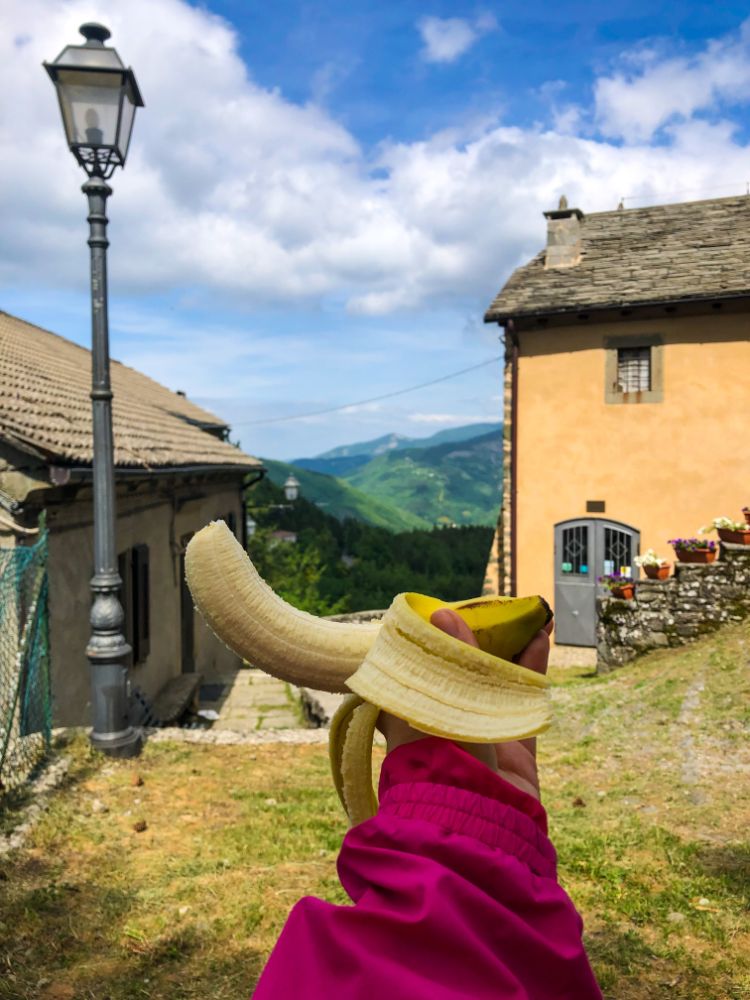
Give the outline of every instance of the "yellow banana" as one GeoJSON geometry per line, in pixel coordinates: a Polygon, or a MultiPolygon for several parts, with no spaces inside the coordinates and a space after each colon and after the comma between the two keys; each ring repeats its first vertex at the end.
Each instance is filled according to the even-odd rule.
{"type": "Polygon", "coordinates": [[[342,807],[347,811],[346,799],[344,794],[342,770],[342,761],[347,730],[352,720],[354,710],[365,702],[357,695],[349,694],[342,699],[341,703],[331,719],[329,733],[329,759],[334,785],[342,807]]]}
{"type": "Polygon", "coordinates": [[[221,520],[210,524],[192,538],[186,550],[185,561],[186,577],[195,603],[209,626],[220,639],[240,657],[270,674],[293,684],[335,692],[347,692],[346,678],[359,666],[379,630],[379,622],[357,624],[330,622],[295,609],[276,595],[260,577],[240,544],[221,520]]]}
{"type": "Polygon", "coordinates": [[[359,669],[346,681],[349,689],[421,730],[434,735],[469,742],[500,742],[534,736],[548,727],[550,719],[546,677],[501,658],[485,649],[476,649],[441,631],[429,622],[429,616],[440,607],[450,607],[465,619],[480,642],[491,648],[520,651],[552,615],[542,598],[495,599],[444,604],[420,594],[399,594],[383,618],[382,627],[359,669]],[[507,622],[508,637],[501,636],[507,622]]]}
{"type": "Polygon", "coordinates": [[[280,599],[258,574],[241,546],[222,522],[213,522],[193,537],[186,551],[186,576],[197,607],[218,637],[245,660],[290,683],[330,691],[355,692],[333,719],[331,738],[331,766],[337,790],[350,817],[366,818],[375,807],[370,772],[372,735],[379,710],[387,710],[424,732],[460,741],[493,742],[520,739],[542,732],[551,723],[546,677],[510,662],[551,618],[551,610],[541,598],[483,598],[449,603],[414,593],[398,594],[381,623],[352,624],[330,622],[299,611],[280,599]],[[433,626],[429,617],[441,607],[456,610],[476,636],[479,649],[462,642],[433,626]]]}
{"type": "Polygon", "coordinates": [[[351,824],[356,825],[368,819],[377,812],[377,800],[372,783],[372,751],[374,731],[380,711],[378,707],[363,701],[351,711],[351,720],[346,728],[341,759],[341,782],[344,805],[351,824]]]}

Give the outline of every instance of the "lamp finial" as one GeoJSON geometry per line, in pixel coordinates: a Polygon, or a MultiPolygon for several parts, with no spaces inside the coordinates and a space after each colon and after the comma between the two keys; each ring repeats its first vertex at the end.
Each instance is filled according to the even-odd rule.
{"type": "Polygon", "coordinates": [[[111,33],[108,28],[99,23],[93,22],[87,22],[80,26],[79,31],[86,39],[86,45],[93,47],[99,47],[103,46],[104,42],[111,37],[111,33]]]}

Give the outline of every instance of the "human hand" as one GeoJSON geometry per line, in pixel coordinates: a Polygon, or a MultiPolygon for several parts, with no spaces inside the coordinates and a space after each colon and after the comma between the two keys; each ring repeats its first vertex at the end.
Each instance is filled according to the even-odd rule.
{"type": "MultiPolygon", "coordinates": [[[[536,798],[540,798],[539,784],[536,763],[536,737],[526,739],[495,744],[467,743],[457,744],[512,784],[536,798]]],[[[550,645],[549,636],[554,625],[551,621],[544,629],[539,631],[521,653],[513,659],[517,664],[546,675],[550,645]]],[[[382,711],[377,726],[386,738],[388,752],[403,744],[423,739],[426,734],[412,727],[405,721],[382,711]]],[[[432,614],[431,623],[448,634],[478,648],[478,643],[470,628],[454,610],[442,608],[432,614]]]]}

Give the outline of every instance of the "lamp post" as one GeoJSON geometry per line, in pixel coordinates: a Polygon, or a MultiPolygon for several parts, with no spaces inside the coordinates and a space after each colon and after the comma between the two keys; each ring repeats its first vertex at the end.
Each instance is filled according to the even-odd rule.
{"type": "Polygon", "coordinates": [[[283,489],[285,498],[288,502],[284,504],[265,504],[247,509],[246,518],[246,534],[249,539],[255,534],[258,524],[252,516],[252,513],[259,513],[271,510],[287,510],[292,508],[294,503],[298,499],[300,492],[300,483],[293,474],[290,474],[283,485],[283,489]]]}
{"type": "Polygon", "coordinates": [[[124,613],[118,596],[122,582],[118,574],[115,535],[115,496],[108,331],[106,201],[113,191],[105,181],[125,162],[136,108],[144,105],[133,72],[123,64],[115,50],[104,45],[111,32],[100,24],[86,23],[80,29],[86,44],[67,46],[52,63],[43,63],[56,88],[69,148],[89,177],[81,189],[88,198],[90,235],[92,319],[92,381],[94,572],[92,580],[91,636],[86,652],[91,666],[93,725],[90,737],[93,747],[111,756],[130,757],[139,753],[143,735],[128,722],[128,658],[131,650],[123,635],[124,613]]]}
{"type": "Polygon", "coordinates": [[[292,473],[287,478],[283,486],[285,497],[291,504],[299,497],[300,483],[292,473]]]}

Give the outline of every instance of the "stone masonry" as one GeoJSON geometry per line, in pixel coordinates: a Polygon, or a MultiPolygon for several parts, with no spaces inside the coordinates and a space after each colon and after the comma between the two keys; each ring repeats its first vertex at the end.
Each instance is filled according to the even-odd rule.
{"type": "Polygon", "coordinates": [[[676,563],[674,575],[665,581],[640,580],[635,583],[635,596],[633,600],[606,598],[597,601],[597,671],[603,673],[624,665],[642,653],[658,648],[683,645],[730,622],[739,621],[750,614],[750,546],[721,543],[718,561],[707,565],[676,563]]]}

